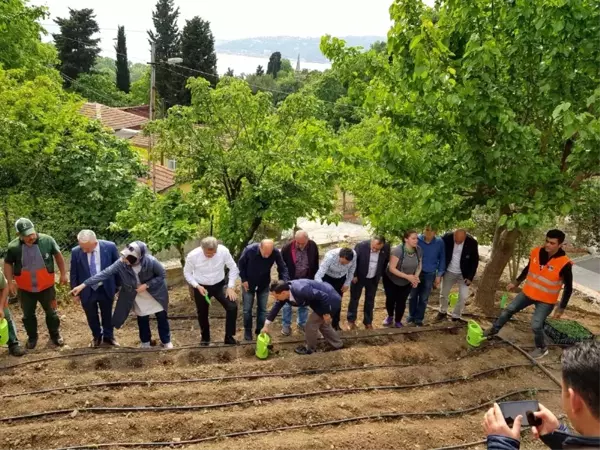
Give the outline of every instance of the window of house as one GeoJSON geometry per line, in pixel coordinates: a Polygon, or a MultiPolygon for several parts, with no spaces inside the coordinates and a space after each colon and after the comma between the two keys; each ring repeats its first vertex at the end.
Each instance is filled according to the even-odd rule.
{"type": "Polygon", "coordinates": [[[167,167],[172,170],[176,170],[176,160],[172,159],[168,159],[167,162],[167,167]]]}

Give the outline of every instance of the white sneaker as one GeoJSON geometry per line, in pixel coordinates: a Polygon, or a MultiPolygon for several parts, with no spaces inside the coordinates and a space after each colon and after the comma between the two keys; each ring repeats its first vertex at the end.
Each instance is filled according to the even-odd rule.
{"type": "Polygon", "coordinates": [[[143,342],[140,344],[140,348],[151,348],[151,343],[149,342],[143,342]]]}
{"type": "Polygon", "coordinates": [[[173,342],[168,342],[170,343],[163,343],[161,344],[164,349],[173,349],[174,347],[172,343],[173,342]]]}

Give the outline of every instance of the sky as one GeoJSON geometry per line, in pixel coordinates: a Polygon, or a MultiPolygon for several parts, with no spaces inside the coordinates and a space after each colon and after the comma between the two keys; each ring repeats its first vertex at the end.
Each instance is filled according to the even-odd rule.
{"type": "MultiPolygon", "coordinates": [[[[250,37],[279,36],[319,37],[325,34],[337,36],[354,35],[372,35],[385,36],[390,26],[389,7],[393,0],[293,0],[175,0],[175,4],[180,8],[179,29],[183,28],[185,20],[197,15],[211,23],[211,29],[216,40],[230,40],[250,37]]],[[[149,57],[149,46],[145,30],[153,28],[152,15],[156,0],[32,0],[31,4],[48,6],[52,17],[42,21],[49,33],[58,32],[58,28],[53,22],[54,17],[68,17],[68,8],[93,8],[100,28],[102,55],[114,57],[113,42],[118,24],[126,27],[129,60],[133,62],[146,62],[149,57]]]]}

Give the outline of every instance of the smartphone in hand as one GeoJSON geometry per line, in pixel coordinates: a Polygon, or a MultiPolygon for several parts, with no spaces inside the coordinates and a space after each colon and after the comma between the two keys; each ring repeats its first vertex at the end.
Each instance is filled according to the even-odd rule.
{"type": "Polygon", "coordinates": [[[539,411],[539,404],[537,400],[530,400],[528,401],[518,401],[502,402],[498,403],[506,422],[509,427],[511,428],[517,416],[521,415],[523,419],[522,425],[529,426],[541,426],[541,419],[535,417],[533,413],[539,411]]]}

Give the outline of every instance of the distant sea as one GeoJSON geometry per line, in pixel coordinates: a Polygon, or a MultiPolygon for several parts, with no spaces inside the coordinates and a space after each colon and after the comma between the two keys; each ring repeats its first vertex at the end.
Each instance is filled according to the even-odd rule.
{"type": "MultiPolygon", "coordinates": [[[[234,70],[234,75],[239,75],[243,73],[248,74],[254,74],[258,65],[262,65],[266,73],[269,57],[256,57],[241,55],[221,53],[217,53],[217,69],[219,74],[222,75],[226,73],[229,67],[234,70]]],[[[331,64],[305,62],[301,60],[300,64],[302,69],[316,70],[323,71],[330,68],[331,64]]],[[[295,60],[290,60],[292,67],[295,68],[297,61],[295,60]]]]}

